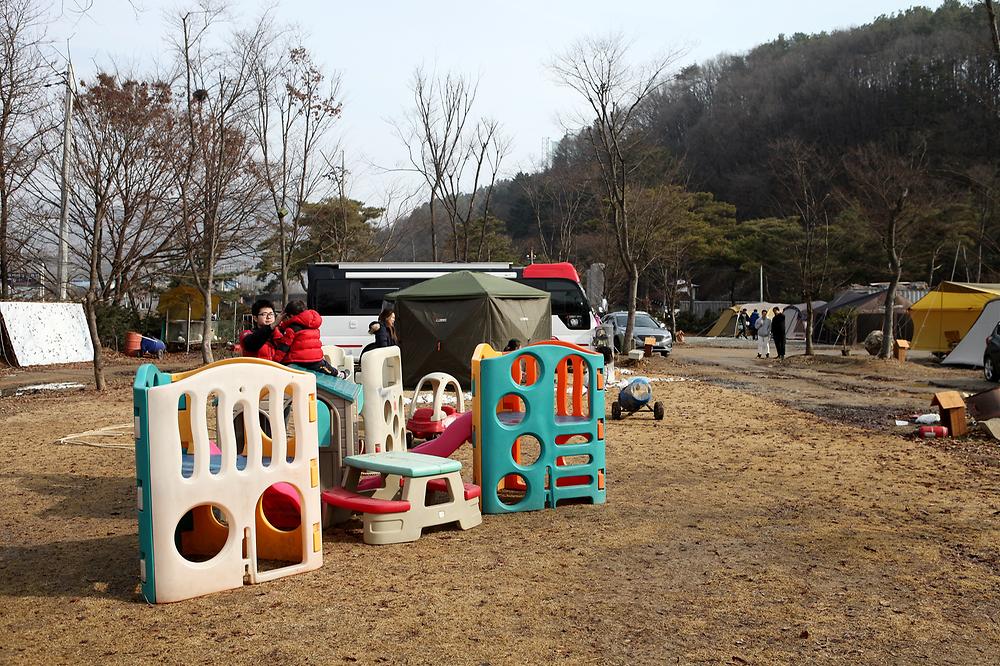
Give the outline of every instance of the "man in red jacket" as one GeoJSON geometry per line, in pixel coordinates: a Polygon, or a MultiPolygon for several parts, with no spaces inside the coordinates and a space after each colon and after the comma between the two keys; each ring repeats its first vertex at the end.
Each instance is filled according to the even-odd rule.
{"type": "Polygon", "coordinates": [[[305,302],[297,299],[286,304],[282,319],[278,326],[274,341],[275,353],[274,360],[286,364],[294,364],[308,369],[320,371],[330,374],[337,374],[335,369],[324,359],[319,329],[323,319],[316,310],[307,309],[305,302]]]}
{"type": "Polygon", "coordinates": [[[275,335],[275,311],[271,301],[262,299],[255,302],[252,307],[254,326],[252,330],[245,331],[241,334],[239,342],[243,357],[254,357],[269,360],[274,360],[275,350],[273,343],[275,335]]]}

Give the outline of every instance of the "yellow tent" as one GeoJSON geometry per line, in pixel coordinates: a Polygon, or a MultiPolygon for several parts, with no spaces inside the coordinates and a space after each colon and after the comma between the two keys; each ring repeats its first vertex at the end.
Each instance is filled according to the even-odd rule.
{"type": "Polygon", "coordinates": [[[731,306],[722,310],[716,322],[707,333],[707,337],[733,336],[735,333],[735,323],[736,317],[739,311],[739,306],[731,306]]]}
{"type": "Polygon", "coordinates": [[[938,287],[913,304],[909,310],[914,326],[914,338],[910,348],[935,352],[948,353],[966,334],[975,322],[986,304],[1000,295],[1000,284],[986,284],[947,282],[942,282],[938,287]]]}
{"type": "Polygon", "coordinates": [[[750,303],[735,305],[722,310],[718,318],[706,335],[708,337],[734,337],[736,330],[736,323],[738,315],[741,309],[746,308],[748,315],[755,309],[759,311],[766,309],[770,311],[776,306],[783,310],[788,306],[784,304],[766,303],[762,302],[760,303],[750,303]]]}

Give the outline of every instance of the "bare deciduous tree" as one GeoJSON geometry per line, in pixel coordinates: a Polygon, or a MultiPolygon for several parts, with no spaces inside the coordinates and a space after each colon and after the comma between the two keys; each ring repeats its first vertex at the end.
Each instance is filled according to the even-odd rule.
{"type": "Polygon", "coordinates": [[[325,177],[323,142],[330,128],[341,112],[339,75],[328,78],[304,48],[284,39],[259,39],[253,70],[253,85],[256,95],[255,113],[251,125],[254,137],[260,148],[259,175],[267,190],[275,216],[274,233],[269,241],[277,245],[277,271],[283,302],[288,300],[290,274],[299,274],[304,266],[294,261],[295,249],[303,239],[305,231],[301,222],[303,207],[308,201],[324,196],[330,179],[325,177]]]}
{"type": "Polygon", "coordinates": [[[678,286],[682,280],[689,278],[688,272],[699,251],[703,248],[708,238],[707,225],[691,212],[693,195],[677,184],[666,184],[651,188],[646,188],[628,192],[635,224],[631,225],[629,244],[633,253],[633,260],[641,273],[655,266],[663,283],[667,308],[671,314],[672,333],[676,335],[673,313],[678,301],[678,286]]]}
{"type": "MultiPolygon", "coordinates": [[[[132,297],[133,283],[163,261],[171,251],[175,228],[173,202],[170,196],[173,112],[169,87],[162,83],[149,84],[127,79],[120,82],[111,74],[99,74],[95,83],[76,95],[71,165],[73,186],[68,198],[71,241],[69,248],[88,283],[83,301],[95,348],[95,375],[98,391],[104,388],[100,338],[97,334],[97,304],[103,302],[117,305],[132,297]]],[[[60,167],[54,151],[47,162],[49,184],[58,182],[60,167]]],[[[55,187],[42,191],[41,196],[53,210],[59,206],[55,187]]],[[[50,238],[57,243],[56,229],[50,229],[50,238]]]]}
{"type": "Polygon", "coordinates": [[[778,205],[797,220],[801,233],[792,240],[800,292],[806,306],[805,355],[813,355],[813,302],[816,296],[824,291],[830,271],[830,220],[835,199],[833,165],[814,148],[796,139],[777,141],[772,144],[772,167],[784,195],[778,205]]]}
{"type": "Polygon", "coordinates": [[[201,346],[204,363],[212,362],[212,299],[217,269],[220,262],[252,245],[254,240],[252,223],[258,215],[263,197],[252,173],[251,163],[253,148],[250,123],[254,54],[267,33],[265,16],[228,51],[212,51],[206,41],[206,35],[221,14],[221,9],[206,1],[199,11],[180,14],[178,52],[183,73],[181,114],[185,128],[175,171],[175,186],[178,195],[184,252],[189,274],[205,301],[201,346]]]}
{"type": "Polygon", "coordinates": [[[580,118],[581,129],[589,139],[599,166],[608,208],[608,219],[613,230],[619,256],[628,277],[626,343],[627,349],[632,347],[638,284],[641,265],[633,242],[631,204],[634,174],[642,159],[642,151],[636,150],[643,134],[636,126],[637,113],[644,101],[665,84],[667,72],[680,56],[680,52],[671,52],[644,66],[636,66],[628,62],[628,47],[623,37],[618,35],[604,38],[585,38],[554,59],[551,68],[560,83],[578,93],[587,103],[587,114],[580,118]]]}
{"type": "Polygon", "coordinates": [[[514,178],[529,201],[535,221],[542,255],[549,261],[563,262],[569,260],[573,252],[576,231],[593,198],[585,175],[563,162],[540,169],[534,174],[514,178]]]}
{"type": "Polygon", "coordinates": [[[438,261],[439,256],[436,219],[436,202],[443,192],[449,174],[454,172],[466,146],[463,137],[476,95],[478,84],[463,77],[449,74],[442,79],[435,78],[419,67],[414,71],[412,87],[414,106],[403,126],[396,125],[396,133],[407,148],[411,169],[420,175],[429,191],[431,247],[433,261],[438,261]]]}
{"type": "Polygon", "coordinates": [[[45,110],[49,102],[46,96],[46,79],[51,73],[44,60],[40,48],[45,40],[45,12],[35,0],[3,0],[0,4],[0,298],[10,297],[10,275],[14,249],[9,238],[13,219],[24,213],[23,189],[35,171],[44,154],[42,139],[53,127],[45,110]]]}
{"type": "Polygon", "coordinates": [[[445,166],[444,177],[441,187],[442,201],[451,227],[453,259],[457,261],[469,261],[471,257],[470,242],[477,236],[476,259],[481,260],[487,237],[490,206],[500,167],[510,148],[510,141],[501,135],[499,123],[494,120],[485,120],[478,123],[471,137],[462,141],[465,145],[459,155],[445,166]]]}
{"type": "Polygon", "coordinates": [[[923,146],[906,152],[892,152],[880,146],[867,145],[854,150],[844,158],[844,167],[847,184],[846,194],[850,202],[879,240],[885,255],[888,284],[885,300],[882,331],[884,336],[879,358],[888,358],[893,344],[894,312],[896,288],[902,277],[904,255],[910,243],[919,237],[919,225],[925,221],[933,206],[932,182],[928,170],[923,146]]]}

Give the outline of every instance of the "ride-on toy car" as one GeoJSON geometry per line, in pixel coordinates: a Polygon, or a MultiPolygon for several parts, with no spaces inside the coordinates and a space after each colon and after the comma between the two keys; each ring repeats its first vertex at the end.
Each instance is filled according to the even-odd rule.
{"type": "Polygon", "coordinates": [[[406,425],[407,431],[407,447],[411,446],[415,440],[431,440],[439,435],[464,412],[464,398],[461,387],[453,376],[440,372],[427,374],[419,381],[414,391],[410,406],[411,413],[406,425]],[[424,384],[428,384],[432,397],[431,407],[418,407],[418,397],[424,388],[424,384]],[[445,392],[450,387],[456,395],[457,408],[442,404],[445,392]]]}
{"type": "Polygon", "coordinates": [[[623,413],[631,415],[638,411],[645,409],[653,412],[654,420],[662,420],[664,416],[664,406],[662,402],[657,401],[650,405],[652,398],[652,391],[649,380],[644,377],[635,377],[626,386],[619,391],[618,397],[611,405],[612,420],[621,420],[623,413]]]}

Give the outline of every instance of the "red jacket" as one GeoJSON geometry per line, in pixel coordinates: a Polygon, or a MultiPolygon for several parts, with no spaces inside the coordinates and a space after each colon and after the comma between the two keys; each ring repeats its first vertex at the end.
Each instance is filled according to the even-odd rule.
{"type": "Polygon", "coordinates": [[[320,337],[319,328],[322,322],[322,317],[314,310],[306,310],[300,314],[283,321],[278,325],[276,336],[274,341],[275,353],[273,360],[286,364],[295,363],[311,363],[323,360],[322,343],[320,337]]]}
{"type": "Polygon", "coordinates": [[[278,335],[277,329],[273,332],[271,339],[266,342],[255,352],[248,350],[245,345],[248,337],[257,332],[258,328],[253,330],[247,330],[242,333],[239,340],[242,356],[259,358],[267,360],[275,360],[275,354],[276,350],[273,345],[278,335]]]}

